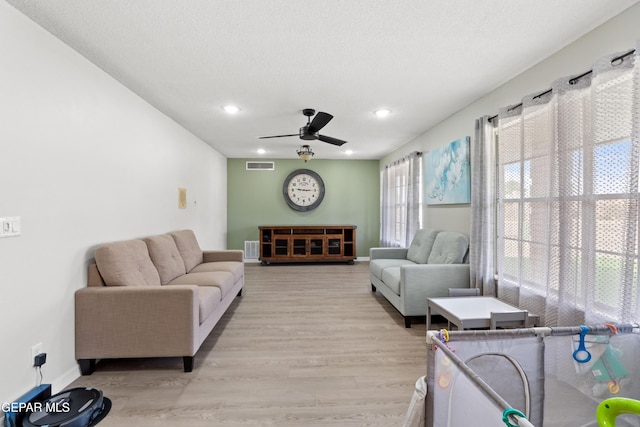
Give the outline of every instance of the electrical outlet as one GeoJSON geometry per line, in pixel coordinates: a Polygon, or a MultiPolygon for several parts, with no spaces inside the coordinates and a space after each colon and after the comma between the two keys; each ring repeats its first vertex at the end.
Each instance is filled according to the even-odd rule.
{"type": "Polygon", "coordinates": [[[31,357],[30,362],[33,362],[35,358],[38,354],[43,353],[42,347],[42,343],[38,343],[34,345],[33,344],[31,351],[31,357]]]}

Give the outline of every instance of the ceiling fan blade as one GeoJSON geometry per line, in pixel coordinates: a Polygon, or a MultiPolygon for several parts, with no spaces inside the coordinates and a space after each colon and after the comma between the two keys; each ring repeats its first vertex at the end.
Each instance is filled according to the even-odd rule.
{"type": "Polygon", "coordinates": [[[294,134],[282,135],[268,136],[258,137],[258,139],[259,139],[278,138],[283,137],[300,136],[299,135],[298,133],[294,134]]]}
{"type": "Polygon", "coordinates": [[[331,137],[322,135],[318,135],[318,139],[321,141],[331,144],[339,146],[341,146],[346,143],[348,142],[346,141],[331,137]]]}
{"type": "Polygon", "coordinates": [[[309,125],[309,132],[314,133],[318,132],[321,129],[334,117],[330,114],[322,112],[318,112],[313,119],[309,125]]]}

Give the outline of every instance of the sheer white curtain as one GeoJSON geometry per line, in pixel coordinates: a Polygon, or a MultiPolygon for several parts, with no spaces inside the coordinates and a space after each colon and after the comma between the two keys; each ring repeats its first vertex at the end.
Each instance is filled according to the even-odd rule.
{"type": "Polygon", "coordinates": [[[469,258],[471,287],[480,288],[483,296],[496,296],[495,276],[496,272],[495,247],[496,219],[496,198],[495,183],[496,159],[494,129],[494,125],[487,115],[476,120],[472,162],[471,226],[469,258]]]}
{"type": "Polygon", "coordinates": [[[422,186],[422,170],[421,153],[413,152],[408,156],[384,167],[381,173],[382,199],[381,204],[382,208],[381,215],[381,245],[385,247],[407,247],[411,242],[415,233],[421,227],[422,186]]]}
{"type": "Polygon", "coordinates": [[[638,265],[639,261],[639,198],[638,186],[640,143],[640,60],[637,48],[635,53],[621,58],[624,53],[607,56],[595,64],[591,73],[557,80],[547,93],[525,97],[521,105],[501,110],[498,124],[498,163],[497,256],[499,277],[498,290],[499,297],[543,316],[543,323],[548,326],[575,325],[608,321],[639,322],[640,316],[638,265]]]}

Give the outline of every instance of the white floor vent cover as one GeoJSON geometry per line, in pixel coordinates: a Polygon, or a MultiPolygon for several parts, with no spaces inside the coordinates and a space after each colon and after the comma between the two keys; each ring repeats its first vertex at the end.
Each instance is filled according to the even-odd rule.
{"type": "Polygon", "coordinates": [[[259,257],[259,241],[244,241],[244,255],[245,259],[258,259],[259,257]]]}

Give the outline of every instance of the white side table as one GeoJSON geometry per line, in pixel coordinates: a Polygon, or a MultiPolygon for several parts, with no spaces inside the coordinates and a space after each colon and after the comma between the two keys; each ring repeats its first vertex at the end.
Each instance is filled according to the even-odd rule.
{"type": "MultiPolygon", "coordinates": [[[[427,299],[427,306],[426,327],[429,331],[432,310],[443,316],[451,323],[457,326],[459,330],[474,328],[490,328],[491,312],[501,313],[506,312],[522,312],[523,310],[492,297],[480,296],[473,296],[471,297],[453,297],[431,298],[427,299]]],[[[526,325],[538,324],[538,316],[530,314],[526,325]]]]}

